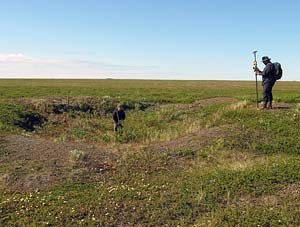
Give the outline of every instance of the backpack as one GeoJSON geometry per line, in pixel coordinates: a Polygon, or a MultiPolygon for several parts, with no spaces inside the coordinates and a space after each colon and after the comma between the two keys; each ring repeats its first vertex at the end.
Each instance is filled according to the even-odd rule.
{"type": "Polygon", "coordinates": [[[273,62],[275,73],[274,71],[274,76],[276,80],[278,80],[282,78],[283,71],[281,67],[281,64],[277,62],[275,62],[274,64],[273,62]]]}

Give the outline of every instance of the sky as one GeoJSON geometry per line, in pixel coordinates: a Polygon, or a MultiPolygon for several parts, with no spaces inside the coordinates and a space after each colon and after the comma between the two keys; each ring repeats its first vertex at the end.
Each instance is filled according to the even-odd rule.
{"type": "Polygon", "coordinates": [[[299,62],[300,58],[300,0],[263,0],[242,1],[232,0],[49,0],[0,0],[0,78],[109,78],[132,79],[172,79],[203,80],[251,80],[256,79],[252,70],[253,50],[258,50],[257,55],[259,62],[259,67],[263,70],[263,65],[260,61],[262,56],[267,55],[275,62],[280,62],[284,71],[283,80],[300,80],[299,62]]]}

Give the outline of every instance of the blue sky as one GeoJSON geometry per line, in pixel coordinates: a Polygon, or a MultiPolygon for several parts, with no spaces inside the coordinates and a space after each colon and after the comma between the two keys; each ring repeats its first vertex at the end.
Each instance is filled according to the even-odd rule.
{"type": "Polygon", "coordinates": [[[200,79],[251,80],[255,77],[251,70],[253,58],[252,51],[257,48],[259,60],[264,54],[270,56],[273,61],[278,61],[284,66],[284,80],[299,80],[300,70],[298,66],[300,57],[300,28],[298,24],[300,20],[300,1],[292,0],[281,1],[277,0],[253,1],[215,0],[206,1],[197,0],[56,0],[2,0],[0,10],[0,78],[30,77],[71,78],[108,78],[175,79],[200,79]]]}

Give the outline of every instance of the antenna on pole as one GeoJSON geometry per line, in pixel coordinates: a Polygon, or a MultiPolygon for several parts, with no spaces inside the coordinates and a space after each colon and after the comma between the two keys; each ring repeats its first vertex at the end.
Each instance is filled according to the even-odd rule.
{"type": "Polygon", "coordinates": [[[253,69],[255,70],[256,88],[256,105],[257,109],[259,108],[258,101],[258,88],[257,75],[257,71],[255,69],[257,68],[257,63],[256,56],[257,50],[255,50],[252,52],[254,55],[253,69]]]}
{"type": "Polygon", "coordinates": [[[256,62],[256,56],[257,50],[255,50],[252,52],[254,55],[254,59],[256,62]]]}

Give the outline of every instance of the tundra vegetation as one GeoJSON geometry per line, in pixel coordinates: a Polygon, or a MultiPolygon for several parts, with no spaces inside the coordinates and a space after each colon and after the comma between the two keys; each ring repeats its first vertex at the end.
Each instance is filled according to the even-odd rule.
{"type": "Polygon", "coordinates": [[[232,81],[154,81],[132,80],[0,80],[0,226],[300,226],[300,206],[300,82],[279,82],[274,87],[274,109],[266,111],[256,111],[255,83],[232,81]],[[111,113],[118,102],[124,105],[127,115],[122,132],[114,136],[111,113]]]}

